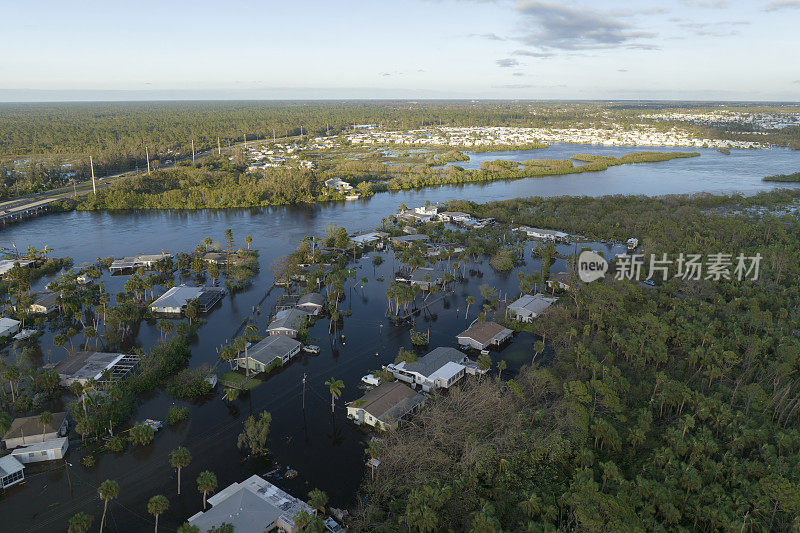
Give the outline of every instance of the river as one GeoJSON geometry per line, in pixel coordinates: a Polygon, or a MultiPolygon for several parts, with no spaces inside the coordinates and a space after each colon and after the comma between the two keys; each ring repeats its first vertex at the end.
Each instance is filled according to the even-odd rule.
{"type": "MultiPolygon", "coordinates": [[[[304,498],[315,486],[327,492],[334,507],[352,506],[364,471],[364,447],[368,436],[346,421],[344,403],[360,397],[359,377],[393,360],[400,345],[410,347],[408,328],[394,328],[384,317],[386,287],[393,275],[390,255],[374,272],[369,255],[357,264],[357,279],[369,277],[368,284],[357,283],[342,305],[354,313],[344,321],[345,344],[334,344],[327,333],[328,321],[319,321],[312,331],[312,342],[323,347],[319,356],[302,356],[268,378],[265,383],[231,403],[221,400],[221,393],[191,405],[190,421],[159,431],[152,445],[122,454],[102,454],[92,469],[81,466],[80,442],[72,433],[69,477],[60,465],[48,464],[49,472],[26,471],[27,482],[0,495],[1,530],[40,531],[47,528],[63,529],[69,516],[80,510],[95,515],[95,528],[103,511],[95,489],[106,477],[120,481],[121,495],[109,510],[113,531],[140,531],[153,526],[145,502],[157,492],[169,496],[171,508],[159,521],[167,531],[202,509],[195,483],[198,472],[209,468],[218,475],[220,489],[252,474],[290,467],[300,472],[296,479],[267,478],[294,495],[304,498]],[[244,418],[265,409],[271,412],[273,419],[268,445],[273,463],[246,460],[235,445],[244,418]],[[187,446],[195,458],[184,471],[182,496],[175,496],[175,474],[168,464],[169,451],[179,445],[187,446]],[[330,414],[330,396],[323,382],[333,377],[346,383],[334,417],[330,414]],[[301,407],[303,374],[307,376],[305,412],[301,407]]],[[[616,155],[643,150],[700,151],[702,157],[613,167],[602,172],[377,194],[372,199],[299,208],[240,209],[191,211],[73,212],[44,216],[0,230],[0,247],[50,246],[57,256],[72,256],[76,266],[110,256],[119,257],[145,253],[189,251],[208,237],[222,242],[225,229],[230,227],[239,246],[249,234],[260,254],[261,270],[249,289],[224,299],[207,317],[193,345],[190,366],[216,363],[217,349],[231,339],[249,316],[263,332],[280,290],[272,289],[272,263],[290,250],[306,235],[322,235],[327,224],[333,222],[353,231],[374,229],[381,218],[397,211],[400,202],[411,206],[463,198],[479,202],[527,196],[634,194],[656,195],[703,192],[751,194],[780,185],[760,181],[763,176],[800,170],[800,152],[783,149],[733,151],[729,157],[712,149],[612,147],[558,144],[542,150],[471,154],[471,161],[458,165],[473,168],[490,159],[564,158],[579,153],[616,155]]],[[[539,268],[527,251],[527,264],[502,277],[495,274],[485,261],[455,292],[433,306],[430,315],[418,317],[416,330],[431,329],[431,347],[456,344],[454,336],[465,328],[465,296],[477,296],[480,283],[487,283],[514,297],[519,292],[515,273],[539,268]]],[[[506,359],[511,373],[530,361],[532,337],[520,334],[504,351],[492,354],[494,360],[506,359]]],[[[161,391],[140,399],[136,419],[162,419],[173,400],[161,391]]],[[[40,339],[41,355],[36,364],[63,359],[68,352],[52,345],[53,332],[46,332],[40,339]]],[[[159,336],[154,323],[142,323],[136,342],[147,350],[159,336]]],[[[108,292],[120,291],[128,276],[104,276],[108,292]]],[[[591,246],[613,254],[621,248],[595,243],[591,246]]],[[[13,347],[0,353],[14,360],[13,347]]],[[[479,313],[473,305],[470,320],[479,313]]]]}

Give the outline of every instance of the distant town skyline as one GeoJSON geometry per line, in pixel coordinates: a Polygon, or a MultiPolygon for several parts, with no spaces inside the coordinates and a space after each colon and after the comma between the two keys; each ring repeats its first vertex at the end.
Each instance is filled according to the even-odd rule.
{"type": "Polygon", "coordinates": [[[232,0],[224,4],[200,0],[190,3],[145,1],[135,4],[89,2],[65,3],[49,0],[5,7],[4,52],[0,57],[0,101],[247,99],[516,99],[800,101],[800,72],[796,59],[800,38],[796,29],[800,18],[800,0],[763,0],[744,2],[720,0],[670,0],[656,3],[618,0],[555,2],[524,0],[428,0],[263,2],[232,0]]]}

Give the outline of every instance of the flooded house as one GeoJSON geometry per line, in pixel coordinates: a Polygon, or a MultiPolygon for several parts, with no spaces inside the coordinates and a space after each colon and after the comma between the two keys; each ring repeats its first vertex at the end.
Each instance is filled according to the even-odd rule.
{"type": "Polygon", "coordinates": [[[484,350],[491,346],[499,346],[513,336],[513,331],[494,322],[487,322],[477,321],[466,330],[457,335],[458,344],[462,346],[469,347],[479,350],[484,350]]]}
{"type": "Polygon", "coordinates": [[[418,409],[425,401],[425,396],[400,382],[394,382],[381,384],[369,391],[359,399],[349,403],[347,407],[347,417],[357,424],[365,424],[381,430],[390,430],[396,428],[400,420],[418,409]]]}

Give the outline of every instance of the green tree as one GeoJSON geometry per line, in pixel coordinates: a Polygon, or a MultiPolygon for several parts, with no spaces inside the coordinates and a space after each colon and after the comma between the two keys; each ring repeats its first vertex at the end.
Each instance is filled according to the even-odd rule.
{"type": "Polygon", "coordinates": [[[198,491],[202,492],[203,510],[206,510],[206,502],[207,494],[214,491],[217,486],[217,477],[212,471],[204,470],[198,476],[197,481],[198,491]]]}
{"type": "Polygon", "coordinates": [[[238,436],[237,445],[239,449],[248,448],[251,455],[255,456],[264,455],[269,453],[266,443],[270,428],[272,418],[270,413],[266,411],[262,411],[257,419],[252,414],[244,421],[242,433],[238,436]]]}
{"type": "Polygon", "coordinates": [[[38,422],[42,429],[42,434],[43,438],[47,429],[53,420],[53,414],[48,411],[43,411],[38,417],[38,422]]]}
{"type": "Polygon", "coordinates": [[[329,387],[329,389],[331,396],[331,412],[334,413],[335,404],[335,400],[340,397],[342,389],[344,389],[344,384],[342,380],[338,380],[332,378],[324,383],[329,387]]]}
{"type": "Polygon", "coordinates": [[[181,491],[181,471],[191,463],[192,457],[190,451],[184,447],[179,447],[172,450],[170,454],[170,465],[177,470],[177,494],[180,495],[181,491]]]}
{"type": "Polygon", "coordinates": [[[147,506],[148,512],[155,517],[155,527],[154,531],[157,533],[158,529],[159,516],[168,510],[169,506],[169,501],[164,495],[154,495],[149,500],[147,506]]]}
{"type": "Polygon", "coordinates": [[[324,513],[328,502],[328,498],[327,494],[323,491],[319,489],[315,488],[308,493],[309,498],[308,502],[310,506],[316,509],[322,513],[324,513]]]}
{"type": "Polygon", "coordinates": [[[79,512],[71,517],[68,524],[68,533],[87,533],[89,530],[93,521],[94,516],[81,512],[79,512]]]}
{"type": "Polygon", "coordinates": [[[131,429],[129,433],[129,440],[136,446],[147,446],[154,440],[154,430],[150,427],[144,424],[136,424],[131,429]]]}
{"type": "Polygon", "coordinates": [[[102,532],[104,528],[106,514],[107,512],[108,502],[119,497],[119,486],[117,482],[112,480],[107,479],[101,483],[98,489],[98,493],[100,497],[104,502],[103,512],[101,520],[100,531],[102,532]]]}

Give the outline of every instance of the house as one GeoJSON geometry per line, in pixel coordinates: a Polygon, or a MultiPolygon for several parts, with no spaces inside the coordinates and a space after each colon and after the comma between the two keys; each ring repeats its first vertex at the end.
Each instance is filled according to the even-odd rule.
{"type": "Polygon", "coordinates": [[[484,350],[490,345],[499,346],[513,335],[513,331],[494,322],[487,322],[477,321],[465,331],[456,336],[459,344],[460,345],[474,348],[478,350],[484,350]]]}
{"type": "Polygon", "coordinates": [[[364,246],[370,244],[379,242],[384,238],[389,236],[389,234],[384,232],[370,232],[368,233],[362,233],[356,234],[350,237],[351,241],[360,246],[364,246]]]}
{"type": "Polygon", "coordinates": [[[369,391],[358,400],[351,402],[347,405],[347,417],[357,424],[366,424],[382,430],[396,429],[400,419],[419,408],[425,401],[424,395],[415,391],[403,383],[395,382],[381,384],[369,391]]]}
{"type": "Polygon", "coordinates": [[[627,247],[627,250],[631,252],[636,250],[635,249],[639,246],[639,242],[637,238],[629,238],[626,243],[627,247]]]}
{"type": "Polygon", "coordinates": [[[472,217],[466,213],[460,212],[448,212],[447,211],[438,213],[438,218],[443,221],[448,222],[464,222],[471,219],[472,217]]]}
{"type": "Polygon", "coordinates": [[[0,488],[4,489],[9,487],[24,480],[24,467],[17,459],[10,455],[0,457],[0,488]]]}
{"type": "Polygon", "coordinates": [[[419,267],[412,272],[409,280],[411,285],[414,286],[418,285],[423,290],[429,290],[432,285],[442,285],[444,282],[444,272],[435,270],[433,268],[425,267],[419,267]]]}
{"type": "Polygon", "coordinates": [[[569,238],[569,234],[563,232],[552,230],[528,227],[529,226],[520,226],[512,231],[519,231],[525,233],[530,238],[532,238],[550,242],[566,242],[569,238]]]}
{"type": "Polygon", "coordinates": [[[296,306],[297,309],[310,316],[317,316],[322,313],[323,309],[324,309],[325,299],[322,294],[315,292],[310,292],[299,297],[296,306]]]}
{"type": "Polygon", "coordinates": [[[0,317],[0,337],[9,337],[15,335],[19,331],[21,322],[17,320],[6,317],[0,317]]]}
{"type": "Polygon", "coordinates": [[[400,246],[406,246],[410,245],[415,242],[426,242],[430,239],[428,235],[424,234],[413,234],[411,235],[406,235],[394,237],[390,238],[393,243],[400,246]]]}
{"type": "Polygon", "coordinates": [[[9,429],[3,436],[3,442],[7,450],[22,446],[40,443],[57,438],[66,436],[68,428],[68,420],[64,411],[59,413],[53,413],[52,421],[44,427],[39,422],[39,416],[22,417],[14,419],[9,429]]]}
{"type": "Polygon", "coordinates": [[[525,295],[508,305],[506,312],[507,315],[512,317],[519,321],[526,322],[531,322],[549,307],[558,300],[556,298],[548,297],[540,293],[533,295],[525,295]]]}
{"type": "Polygon", "coordinates": [[[276,529],[288,533],[297,533],[300,529],[294,522],[294,517],[303,509],[310,515],[315,515],[317,511],[301,500],[290,495],[256,474],[241,483],[234,483],[208,499],[211,508],[204,512],[199,512],[188,519],[188,523],[202,531],[208,531],[217,528],[223,524],[230,524],[235,532],[247,533],[266,532],[276,529]]]}
{"type": "Polygon", "coordinates": [[[268,325],[267,330],[268,335],[285,335],[295,339],[306,315],[307,314],[296,308],[292,308],[277,313],[275,319],[268,325]]]}
{"type": "Polygon", "coordinates": [[[150,304],[151,312],[174,315],[179,315],[183,313],[190,300],[197,299],[200,307],[200,312],[205,313],[209,311],[225,294],[225,289],[218,287],[208,287],[180,285],[169,289],[159,298],[150,304]]]}
{"type": "Polygon", "coordinates": [[[59,296],[56,292],[45,291],[34,295],[34,301],[28,308],[28,313],[45,314],[50,314],[57,310],[58,304],[57,304],[59,296]]]}
{"type": "Polygon", "coordinates": [[[466,354],[453,348],[445,347],[438,347],[416,361],[409,363],[404,361],[396,364],[387,364],[386,369],[394,375],[396,379],[409,383],[415,388],[419,384],[424,392],[440,388],[448,388],[463,378],[466,373],[476,374],[476,367],[469,364],[466,354]]]}
{"type": "Polygon", "coordinates": [[[325,186],[330,189],[334,189],[340,192],[350,191],[354,188],[347,182],[337,178],[332,178],[325,181],[325,186]]]}
{"type": "Polygon", "coordinates": [[[63,459],[69,446],[68,438],[64,437],[60,437],[42,442],[18,447],[13,450],[11,455],[23,464],[63,459]]]}
{"type": "Polygon", "coordinates": [[[437,215],[438,211],[438,207],[434,205],[427,205],[414,208],[414,212],[419,215],[422,215],[428,217],[433,217],[437,215]]]}
{"type": "Polygon", "coordinates": [[[219,252],[208,252],[203,255],[203,260],[209,263],[218,265],[222,265],[226,263],[227,259],[227,254],[219,252]]]}
{"type": "Polygon", "coordinates": [[[61,385],[67,387],[74,382],[85,384],[90,380],[94,380],[97,384],[103,385],[116,382],[122,379],[137,368],[139,363],[139,356],[130,354],[94,352],[90,351],[76,352],[76,354],[55,364],[45,365],[45,368],[54,368],[61,379],[61,385]]]}
{"type": "Polygon", "coordinates": [[[114,260],[109,267],[109,271],[113,274],[133,270],[142,267],[150,269],[154,266],[157,261],[171,257],[171,254],[167,253],[163,253],[159,254],[142,254],[135,257],[126,257],[114,260]]]}
{"type": "Polygon", "coordinates": [[[8,259],[0,260],[0,278],[2,278],[17,264],[21,267],[27,266],[32,264],[35,262],[31,260],[8,259]]]}
{"type": "Polygon", "coordinates": [[[557,288],[563,290],[569,290],[573,282],[570,278],[570,274],[567,272],[558,272],[560,273],[551,274],[547,284],[552,288],[557,288]]]}
{"type": "Polygon", "coordinates": [[[244,356],[236,359],[236,363],[239,368],[248,368],[253,371],[258,372],[264,372],[270,369],[279,359],[281,365],[286,363],[301,350],[302,344],[289,336],[276,334],[265,338],[246,350],[244,356]]]}

